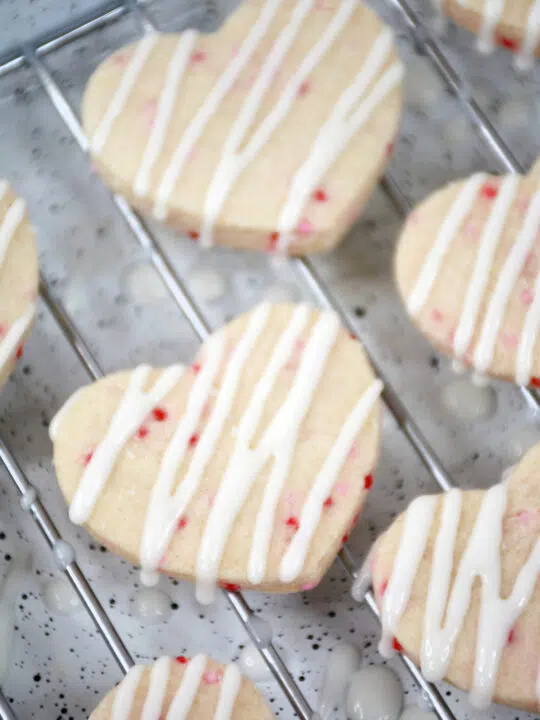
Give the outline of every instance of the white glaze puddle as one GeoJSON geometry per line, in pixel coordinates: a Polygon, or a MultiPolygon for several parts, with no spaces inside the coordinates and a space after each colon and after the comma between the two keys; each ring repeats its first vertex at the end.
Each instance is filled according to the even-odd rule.
{"type": "Polygon", "coordinates": [[[354,673],[359,668],[361,657],[357,647],[348,643],[343,642],[336,645],[329,654],[326,666],[323,686],[320,697],[318,711],[321,720],[331,720],[337,707],[342,710],[348,686],[354,673]]]}
{"type": "Polygon", "coordinates": [[[403,691],[400,680],[392,670],[385,666],[371,666],[358,670],[352,675],[347,697],[346,707],[348,720],[399,720],[403,705],[403,691]]]}
{"type": "Polygon", "coordinates": [[[164,591],[154,587],[142,587],[134,595],[131,602],[132,613],[138,619],[148,625],[155,625],[166,621],[171,616],[171,599],[164,591]]]}
{"type": "Polygon", "coordinates": [[[189,288],[201,303],[207,303],[213,302],[223,297],[227,293],[228,285],[224,275],[215,270],[208,268],[203,268],[189,275],[189,288]]]}
{"type": "Polygon", "coordinates": [[[163,300],[167,297],[168,293],[165,285],[160,279],[153,266],[148,263],[138,263],[128,268],[124,281],[125,291],[131,301],[136,304],[142,305],[163,300]]]}
{"type": "Polygon", "coordinates": [[[400,720],[437,720],[437,717],[435,713],[427,710],[422,709],[416,706],[410,706],[405,709],[400,718],[400,720]]]}
{"type": "Polygon", "coordinates": [[[447,384],[442,391],[442,404],[447,411],[461,421],[470,422],[485,419],[493,415],[496,409],[497,401],[496,394],[492,386],[480,386],[473,384],[468,377],[460,377],[447,384]]]}
{"type": "Polygon", "coordinates": [[[51,580],[43,586],[42,592],[43,600],[50,613],[67,616],[76,613],[81,607],[81,602],[77,593],[65,576],[61,576],[51,580]]]}
{"type": "Polygon", "coordinates": [[[11,564],[0,588],[0,683],[4,679],[12,662],[12,648],[14,632],[16,601],[21,590],[21,586],[27,578],[31,563],[31,556],[27,554],[19,559],[14,560],[11,564]]]}
{"type": "MultiPolygon", "coordinates": [[[[243,675],[250,679],[253,683],[262,683],[271,681],[274,678],[272,674],[255,645],[248,643],[242,650],[238,660],[238,664],[243,675]]],[[[283,653],[279,652],[283,659],[283,653]]]]}

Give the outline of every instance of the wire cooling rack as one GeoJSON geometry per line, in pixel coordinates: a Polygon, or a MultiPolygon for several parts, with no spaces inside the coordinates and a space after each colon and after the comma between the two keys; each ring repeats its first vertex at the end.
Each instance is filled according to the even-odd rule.
{"type": "MultiPolygon", "coordinates": [[[[141,33],[153,30],[156,25],[145,5],[112,1],[107,3],[73,26],[44,36],[0,58],[0,78],[21,69],[27,71],[26,82],[37,82],[64,123],[79,149],[86,153],[87,143],[76,114],[51,66],[62,49],[122,19],[132,18],[141,33]]],[[[21,499],[21,511],[31,515],[53,553],[56,563],[69,579],[119,667],[125,673],[135,660],[77,561],[79,547],[63,540],[35,485],[31,482],[3,436],[0,436],[0,458],[21,499]]],[[[361,308],[354,313],[341,301],[314,262],[309,259],[290,260],[288,271],[293,270],[295,280],[302,278],[306,290],[319,305],[334,309],[347,327],[364,341],[377,373],[385,382],[384,401],[393,419],[438,487],[445,492],[454,486],[453,477],[416,421],[416,412],[410,411],[393,385],[383,363],[371,352],[360,327],[361,308]]],[[[399,31],[405,28],[418,49],[425,54],[449,89],[458,99],[461,110],[469,117],[499,170],[520,173],[524,168],[499,134],[483,108],[474,98],[462,69],[456,66],[438,40],[431,34],[423,20],[405,0],[386,0],[386,10],[399,31]]],[[[189,291],[185,281],[178,272],[167,243],[157,236],[120,196],[114,196],[113,201],[117,212],[125,222],[149,263],[153,266],[171,297],[200,342],[212,331],[211,322],[189,291]]],[[[252,608],[242,593],[223,591],[229,604],[265,661],[297,716],[305,720],[314,717],[314,711],[297,681],[273,643],[267,643],[264,618],[252,608]]],[[[55,298],[54,279],[46,279],[45,274],[40,277],[40,298],[91,381],[104,375],[93,351],[85,340],[70,312],[55,298]]],[[[423,679],[418,669],[406,656],[401,656],[401,663],[428,698],[440,720],[467,716],[450,709],[441,690],[423,679]]],[[[382,179],[381,188],[402,217],[409,211],[409,203],[402,186],[391,173],[382,179]]],[[[182,24],[214,25],[219,15],[215,2],[208,2],[182,17],[182,24]]],[[[339,553],[342,563],[351,580],[356,574],[362,559],[348,545],[339,553]]],[[[540,395],[534,390],[522,388],[521,392],[528,406],[535,410],[540,409],[540,395]]],[[[0,691],[0,717],[4,720],[14,720],[16,716],[11,705],[0,691]]],[[[366,604],[376,617],[377,609],[372,596],[368,594],[366,604]]]]}

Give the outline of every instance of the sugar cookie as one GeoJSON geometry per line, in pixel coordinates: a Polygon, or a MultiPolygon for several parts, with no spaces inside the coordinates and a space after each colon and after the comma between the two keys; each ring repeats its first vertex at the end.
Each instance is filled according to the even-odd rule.
{"type": "Polygon", "coordinates": [[[402,649],[421,666],[424,677],[433,682],[445,678],[460,688],[470,690],[471,702],[478,707],[486,707],[493,701],[534,712],[540,709],[540,513],[540,486],[537,479],[540,451],[539,443],[529,451],[507,480],[485,491],[451,491],[442,496],[425,496],[416,499],[375,544],[370,563],[374,591],[381,613],[383,630],[380,648],[384,655],[402,649]]]}
{"type": "Polygon", "coordinates": [[[196,582],[199,601],[212,602],[216,584],[232,589],[243,586],[276,592],[289,592],[315,586],[339,551],[372,483],[380,435],[379,400],[382,384],[374,376],[360,343],[343,329],[334,313],[316,311],[305,305],[272,305],[266,302],[212,335],[191,367],[173,366],[161,371],[142,366],[133,371],[115,374],[79,391],[53,424],[54,460],[60,485],[70,505],[70,519],[83,524],[104,544],[144,568],[144,582],[156,582],[155,570],[196,582]]]}
{"type": "Polygon", "coordinates": [[[136,720],[146,718],[171,720],[268,720],[274,717],[261,694],[250,681],[242,677],[236,664],[222,665],[200,654],[189,660],[182,656],[176,658],[162,657],[151,665],[137,665],[132,667],[121,683],[108,693],[91,715],[89,720],[136,720]]]}
{"type": "Polygon", "coordinates": [[[38,287],[38,265],[34,234],[27,215],[25,202],[14,195],[7,182],[0,180],[0,387],[4,385],[13,369],[16,359],[22,352],[23,343],[30,330],[36,311],[36,299],[38,287]]]}
{"type": "Polygon", "coordinates": [[[83,122],[93,160],[112,188],[126,197],[135,207],[151,213],[206,245],[217,243],[239,248],[286,252],[297,255],[332,249],[354,222],[385,167],[397,131],[402,103],[402,66],[396,54],[393,33],[359,0],[296,0],[246,0],[217,33],[206,37],[190,30],[181,34],[152,34],[112,55],[99,66],[90,80],[83,100],[83,122]]]}
{"type": "Polygon", "coordinates": [[[438,348],[480,373],[514,381],[520,385],[540,385],[540,346],[537,339],[540,322],[540,185],[537,167],[527,176],[514,175],[499,177],[479,173],[463,181],[452,183],[429,197],[409,216],[398,244],[395,264],[398,287],[409,312],[416,324],[438,348]]]}

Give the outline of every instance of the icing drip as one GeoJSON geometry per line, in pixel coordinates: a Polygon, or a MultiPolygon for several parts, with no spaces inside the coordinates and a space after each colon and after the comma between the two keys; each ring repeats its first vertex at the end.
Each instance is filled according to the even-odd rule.
{"type": "Polygon", "coordinates": [[[17,350],[23,337],[27,331],[34,317],[36,311],[36,307],[33,302],[27,309],[11,326],[7,333],[0,342],[0,370],[4,367],[9,360],[13,357],[17,350]]]}
{"type": "Polygon", "coordinates": [[[90,145],[93,152],[97,153],[103,150],[115,122],[122,111],[137,80],[157,40],[157,34],[149,33],[138,44],[115,92],[105,114],[98,125],[91,139],[90,145]]]}
{"type": "Polygon", "coordinates": [[[485,174],[476,174],[467,180],[444,220],[434,244],[431,248],[422,267],[407,301],[408,310],[413,315],[417,315],[426,302],[447,253],[452,242],[472,209],[477,196],[487,177],[485,174]]]}
{"type": "Polygon", "coordinates": [[[0,228],[0,269],[5,259],[8,248],[16,232],[23,220],[25,216],[26,207],[25,203],[22,199],[18,198],[8,209],[3,218],[0,228]]]}
{"type": "Polygon", "coordinates": [[[474,269],[468,288],[459,323],[454,338],[453,349],[456,356],[461,359],[467,351],[473,334],[479,310],[489,279],[495,253],[505,226],[509,211],[515,199],[519,187],[520,179],[518,175],[509,175],[503,181],[482,235],[479,246],[474,269]]]}
{"type": "Polygon", "coordinates": [[[529,69],[533,66],[536,51],[540,38],[540,0],[535,0],[532,5],[528,17],[525,38],[520,50],[515,59],[516,68],[521,71],[525,71],[529,69]]]}
{"type": "MultiPolygon", "coordinates": [[[[181,682],[170,704],[168,712],[163,720],[186,720],[192,708],[207,664],[207,657],[201,654],[194,657],[187,665],[184,671],[181,682]]],[[[141,715],[141,720],[153,720],[162,716],[171,669],[172,661],[170,657],[162,657],[155,662],[150,671],[149,685],[141,715]]],[[[141,664],[131,668],[117,689],[112,708],[112,720],[130,720],[135,698],[145,668],[141,664]]],[[[231,717],[242,680],[239,670],[235,664],[231,664],[226,667],[221,683],[219,698],[214,716],[215,720],[227,720],[231,717]]]]}
{"type": "MultiPolygon", "coordinates": [[[[499,275],[487,309],[481,334],[474,355],[474,365],[479,372],[485,373],[488,369],[492,360],[497,337],[508,299],[522,268],[533,245],[540,227],[540,190],[537,190],[531,201],[521,230],[507,257],[504,265],[499,275]]],[[[516,382],[525,384],[524,379],[527,374],[526,366],[520,363],[527,358],[527,349],[534,340],[531,336],[531,332],[535,320],[531,319],[525,326],[518,353],[516,371],[516,382]]],[[[535,317],[532,313],[533,304],[529,310],[528,316],[535,317]]]]}
{"type": "MultiPolygon", "coordinates": [[[[504,516],[507,503],[507,483],[501,483],[486,492],[472,532],[458,566],[454,582],[451,588],[454,555],[464,493],[455,489],[448,492],[442,500],[441,524],[435,541],[425,614],[421,654],[421,669],[426,680],[437,681],[444,677],[453,654],[454,647],[468,610],[473,584],[478,577],[482,584],[478,623],[476,651],[471,703],[480,708],[487,707],[493,697],[500,660],[510,631],[532,596],[540,569],[540,539],[536,544],[519,574],[510,595],[503,599],[501,595],[501,548],[504,516]]],[[[383,598],[381,653],[387,656],[392,653],[392,642],[410,597],[412,586],[425,550],[437,503],[437,497],[421,497],[414,501],[407,512],[403,533],[390,580],[383,598]]]]}
{"type": "Polygon", "coordinates": [[[162,149],[182,78],[190,59],[198,34],[195,30],[188,30],[182,34],[170,61],[164,85],[159,100],[155,121],[151,129],[143,157],[134,182],[134,192],[140,196],[146,195],[149,189],[150,173],[162,149]]]}
{"type": "Polygon", "coordinates": [[[403,66],[398,62],[393,64],[382,76],[373,87],[365,99],[354,109],[355,104],[363,97],[391,54],[393,45],[393,37],[390,28],[385,28],[378,37],[364,65],[353,82],[344,92],[335,105],[328,119],[319,131],[311,148],[309,155],[294,176],[289,194],[278,223],[279,239],[277,249],[283,252],[287,248],[301,215],[302,209],[323,177],[345,148],[354,135],[367,121],[377,106],[403,79],[403,66]]]}
{"type": "MultiPolygon", "coordinates": [[[[495,31],[498,24],[501,19],[505,4],[505,0],[484,0],[484,8],[482,25],[479,34],[477,45],[479,51],[486,54],[493,51],[495,44],[495,31]]],[[[463,1],[461,4],[465,4],[463,1]]]]}
{"type": "Polygon", "coordinates": [[[221,102],[229,92],[251,58],[262,40],[265,36],[281,4],[281,0],[267,0],[260,12],[259,16],[239,50],[214,86],[181,138],[166,169],[157,191],[157,200],[154,210],[155,216],[161,220],[166,219],[168,213],[167,205],[176,183],[189,156],[195,145],[201,136],[208,122],[215,114],[221,102]]]}
{"type": "Polygon", "coordinates": [[[153,387],[147,392],[143,389],[152,370],[147,366],[141,366],[132,373],[128,388],[113,418],[106,436],[93,453],[73,498],[69,512],[70,520],[76,524],[82,524],[88,520],[99,496],[125,444],[136,432],[146,417],[152,410],[173,388],[184,372],[184,367],[174,366],[163,371],[153,387]]]}

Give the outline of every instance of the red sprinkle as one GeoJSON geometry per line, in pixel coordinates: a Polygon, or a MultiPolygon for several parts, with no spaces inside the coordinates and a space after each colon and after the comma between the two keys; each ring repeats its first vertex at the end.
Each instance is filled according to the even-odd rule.
{"type": "Polygon", "coordinates": [[[175,658],[176,662],[183,665],[188,663],[188,659],[185,656],[181,655],[182,656],[178,656],[175,658]]]}
{"type": "Polygon", "coordinates": [[[321,188],[319,188],[313,193],[313,197],[315,201],[320,202],[327,202],[328,200],[328,196],[326,192],[321,188]]]}
{"type": "Polygon", "coordinates": [[[181,516],[177,524],[177,529],[180,530],[184,528],[187,524],[187,519],[185,516],[181,516]]]}
{"type": "Polygon", "coordinates": [[[509,632],[507,638],[507,644],[509,645],[513,643],[515,639],[515,631],[513,627],[509,632]]]}
{"type": "Polygon", "coordinates": [[[373,485],[374,479],[372,474],[371,473],[367,475],[366,476],[364,480],[364,486],[366,490],[370,490],[373,485]]]}
{"type": "Polygon", "coordinates": [[[305,81],[299,86],[298,93],[299,96],[304,96],[308,93],[311,88],[311,83],[308,79],[307,81],[305,81]]]}
{"type": "Polygon", "coordinates": [[[356,334],[352,332],[350,332],[349,335],[351,339],[356,340],[358,339],[356,334]]]}
{"type": "Polygon", "coordinates": [[[280,235],[276,230],[275,232],[271,233],[268,240],[267,247],[267,251],[271,252],[276,250],[280,235]]]}
{"type": "Polygon", "coordinates": [[[85,467],[89,465],[89,464],[92,459],[93,455],[93,451],[88,451],[90,452],[86,453],[83,459],[83,464],[85,467]]]}
{"type": "Polygon", "coordinates": [[[220,582],[219,585],[221,588],[231,592],[238,592],[241,590],[241,586],[237,584],[220,582]]]}
{"type": "Polygon", "coordinates": [[[517,51],[519,48],[519,43],[515,40],[501,34],[496,34],[496,42],[501,46],[511,51],[517,51]]]}
{"type": "Polygon", "coordinates": [[[192,62],[198,63],[203,62],[206,58],[206,54],[205,52],[201,50],[197,50],[192,54],[191,58],[192,62]]]}
{"type": "Polygon", "coordinates": [[[200,372],[201,368],[201,364],[197,362],[195,362],[191,367],[192,370],[194,374],[198,374],[200,372]]]}
{"type": "Polygon", "coordinates": [[[289,527],[293,528],[295,531],[299,529],[299,524],[298,520],[294,516],[290,516],[286,521],[286,525],[289,527]]]}
{"type": "Polygon", "coordinates": [[[329,508],[333,506],[334,502],[331,496],[330,496],[328,497],[327,497],[323,504],[324,509],[325,508],[329,508]]]}
{"type": "Polygon", "coordinates": [[[531,379],[531,383],[530,383],[533,387],[540,388],[540,378],[536,377],[534,377],[531,379]]]}
{"type": "Polygon", "coordinates": [[[344,544],[348,541],[349,537],[349,536],[347,533],[343,535],[342,540],[341,539],[342,544],[344,544]]]}
{"type": "Polygon", "coordinates": [[[149,430],[145,426],[141,426],[137,432],[137,437],[141,439],[143,439],[149,434],[149,430]]]}
{"type": "Polygon", "coordinates": [[[196,433],[192,435],[189,440],[189,447],[192,448],[196,446],[198,442],[199,438],[199,435],[196,433]]]}
{"type": "Polygon", "coordinates": [[[18,348],[16,354],[16,358],[19,359],[22,357],[23,353],[23,345],[21,344],[18,348]]]}
{"type": "Polygon", "coordinates": [[[379,591],[380,598],[381,597],[383,597],[387,589],[388,585],[388,580],[386,580],[381,583],[381,585],[379,591]]]}
{"type": "Polygon", "coordinates": [[[163,408],[157,407],[152,412],[153,417],[156,421],[161,422],[165,421],[168,417],[168,413],[163,408]]]}
{"type": "Polygon", "coordinates": [[[403,647],[399,641],[394,637],[392,641],[392,647],[398,652],[403,652],[403,647]]]}
{"type": "Polygon", "coordinates": [[[200,236],[199,232],[192,230],[187,232],[187,234],[190,239],[194,240],[198,240],[200,236]]]}
{"type": "Polygon", "coordinates": [[[488,199],[494,199],[498,194],[498,188],[491,184],[487,184],[483,186],[483,187],[481,192],[482,196],[488,199]]]}

